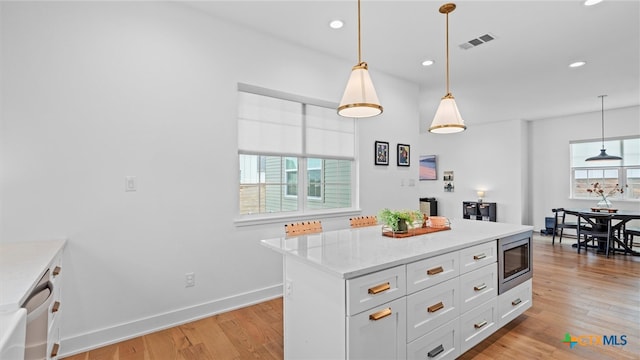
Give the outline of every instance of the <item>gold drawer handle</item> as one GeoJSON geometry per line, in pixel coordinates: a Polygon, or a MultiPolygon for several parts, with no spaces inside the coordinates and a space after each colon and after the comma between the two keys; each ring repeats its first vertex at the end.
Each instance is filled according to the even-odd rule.
{"type": "Polygon", "coordinates": [[[61,271],[61,267],[60,266],[56,266],[53,271],[52,273],[54,277],[55,276],[59,275],[61,271]]]}
{"type": "Polygon", "coordinates": [[[59,311],[60,303],[59,301],[55,301],[52,307],[51,312],[54,313],[58,311],[59,311]]]}
{"type": "Polygon", "coordinates": [[[475,260],[480,260],[486,258],[486,256],[484,253],[479,255],[474,255],[473,258],[475,260]]]}
{"type": "Polygon", "coordinates": [[[377,294],[385,291],[390,289],[390,284],[391,283],[387,282],[386,283],[378,285],[368,289],[368,293],[371,294],[377,294]]]}
{"type": "Polygon", "coordinates": [[[478,329],[481,328],[487,324],[487,321],[486,320],[479,323],[474,324],[474,328],[478,329]]]}
{"type": "Polygon", "coordinates": [[[440,273],[442,273],[444,270],[442,266],[439,266],[439,267],[427,270],[427,274],[430,275],[434,275],[440,273]]]}
{"type": "Polygon", "coordinates": [[[387,308],[369,315],[369,319],[375,321],[376,321],[391,315],[393,313],[392,312],[391,308],[387,308]]]}
{"type": "Polygon", "coordinates": [[[521,303],[521,299],[519,298],[511,302],[512,305],[515,306],[521,303]]]}
{"type": "Polygon", "coordinates": [[[55,343],[52,348],[52,350],[50,356],[52,358],[56,357],[58,354],[59,348],[59,344],[57,343],[55,343]]]}
{"type": "Polygon", "coordinates": [[[437,311],[443,308],[444,308],[444,304],[441,302],[440,302],[436,304],[428,307],[427,309],[429,313],[432,313],[437,311]]]}
{"type": "Polygon", "coordinates": [[[474,291],[480,291],[486,288],[487,287],[485,283],[482,283],[484,284],[478,286],[474,286],[474,291]]]}

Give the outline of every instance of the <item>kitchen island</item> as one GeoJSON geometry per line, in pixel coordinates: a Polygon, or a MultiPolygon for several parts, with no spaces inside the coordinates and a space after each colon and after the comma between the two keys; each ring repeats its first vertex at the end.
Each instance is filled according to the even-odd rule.
{"type": "Polygon", "coordinates": [[[450,230],[412,237],[396,238],[382,236],[380,226],[339,230],[303,236],[262,240],[261,244],[283,254],[284,336],[286,359],[402,359],[425,358],[434,359],[455,358],[531,307],[531,279],[498,296],[498,239],[513,236],[531,236],[532,226],[454,219],[450,230]]]}

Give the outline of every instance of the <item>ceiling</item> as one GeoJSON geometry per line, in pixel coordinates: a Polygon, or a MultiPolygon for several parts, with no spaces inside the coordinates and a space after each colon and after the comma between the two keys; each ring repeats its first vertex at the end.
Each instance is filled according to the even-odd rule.
{"type": "MultiPolygon", "coordinates": [[[[474,123],[519,119],[530,120],[601,110],[599,95],[606,94],[605,109],[640,105],[640,1],[606,1],[587,8],[581,0],[549,1],[474,1],[456,1],[457,8],[449,17],[450,67],[450,87],[467,125],[474,123]],[[496,39],[466,51],[458,45],[488,33],[496,39]],[[579,60],[587,61],[586,66],[570,69],[567,64],[579,60]]],[[[445,94],[445,16],[437,11],[444,1],[361,0],[362,59],[367,62],[375,85],[375,73],[384,72],[418,83],[426,100],[421,105],[421,111],[434,113],[440,98],[445,94]],[[420,64],[425,59],[436,60],[434,65],[426,68],[420,64]]],[[[295,44],[351,61],[355,65],[357,61],[357,0],[326,0],[252,1],[236,0],[232,1],[193,1],[186,4],[223,19],[243,25],[295,44]],[[334,19],[342,19],[346,25],[340,30],[331,30],[327,24],[334,19]]]]}

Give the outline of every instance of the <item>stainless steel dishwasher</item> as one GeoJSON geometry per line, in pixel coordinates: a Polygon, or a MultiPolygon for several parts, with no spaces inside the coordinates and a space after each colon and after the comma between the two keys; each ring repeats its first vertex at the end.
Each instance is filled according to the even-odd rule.
{"type": "Polygon", "coordinates": [[[50,306],[53,298],[53,285],[49,280],[49,270],[47,270],[23,305],[27,310],[25,356],[25,360],[41,360],[47,358],[48,312],[50,306]]]}

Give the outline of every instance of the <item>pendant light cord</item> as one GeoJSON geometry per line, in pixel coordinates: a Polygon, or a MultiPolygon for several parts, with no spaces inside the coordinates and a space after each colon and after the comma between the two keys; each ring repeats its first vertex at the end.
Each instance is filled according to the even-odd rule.
{"type": "Polygon", "coordinates": [[[449,14],[447,11],[446,16],[446,92],[448,96],[450,94],[449,83],[449,31],[448,20],[449,14]]]}
{"type": "Polygon", "coordinates": [[[361,9],[360,4],[361,4],[360,0],[358,0],[358,19],[357,17],[358,25],[358,64],[360,64],[362,63],[361,50],[361,23],[360,25],[361,19],[360,13],[361,9]]]}
{"type": "Polygon", "coordinates": [[[604,97],[607,95],[600,95],[601,99],[601,105],[602,103],[601,110],[601,122],[602,132],[601,130],[602,138],[602,149],[604,149],[604,97]]]}

